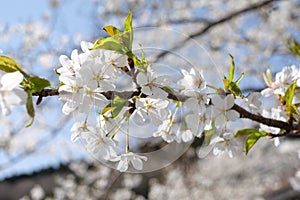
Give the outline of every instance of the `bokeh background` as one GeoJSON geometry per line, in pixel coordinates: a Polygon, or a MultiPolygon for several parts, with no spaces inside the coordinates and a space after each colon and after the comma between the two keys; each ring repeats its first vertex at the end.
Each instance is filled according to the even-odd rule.
{"type": "MultiPolygon", "coordinates": [[[[80,49],[80,41],[93,41],[106,35],[101,27],[112,24],[121,28],[129,10],[133,10],[133,26],[137,28],[164,28],[185,34],[187,39],[169,37],[165,35],[149,34],[143,38],[144,43],[167,45],[173,51],[183,53],[204,75],[207,80],[214,85],[222,86],[221,78],[226,75],[230,66],[229,53],[235,57],[238,75],[245,71],[245,77],[240,86],[246,94],[252,91],[259,91],[265,87],[261,74],[269,67],[275,74],[285,66],[294,65],[300,67],[299,59],[289,51],[289,40],[293,38],[300,41],[300,0],[251,0],[247,1],[223,0],[198,1],[188,0],[167,0],[163,1],[153,0],[148,1],[144,0],[47,0],[43,1],[27,0],[12,0],[1,2],[0,23],[0,48],[4,54],[17,60],[27,72],[41,76],[51,80],[54,86],[58,84],[58,79],[53,70],[60,66],[58,57],[63,54],[69,56],[74,48],[80,49]]],[[[36,119],[32,127],[24,128],[29,119],[24,108],[18,108],[8,117],[1,116],[0,125],[0,199],[142,199],[299,199],[300,193],[291,187],[290,178],[294,177],[299,165],[298,150],[300,150],[300,144],[297,138],[285,138],[279,147],[274,147],[273,142],[267,139],[260,140],[247,157],[243,153],[232,159],[225,157],[215,157],[211,154],[200,160],[196,153],[202,150],[197,140],[180,159],[162,170],[143,174],[122,174],[93,159],[80,143],[70,143],[70,128],[72,124],[72,116],[64,116],[61,112],[62,103],[55,97],[44,98],[42,105],[36,106],[36,119]]],[[[232,126],[233,130],[257,125],[245,120],[232,126]]],[[[157,54],[154,60],[168,60],[168,54],[164,56],[157,54]]],[[[151,149],[151,145],[144,147],[151,149]]]]}

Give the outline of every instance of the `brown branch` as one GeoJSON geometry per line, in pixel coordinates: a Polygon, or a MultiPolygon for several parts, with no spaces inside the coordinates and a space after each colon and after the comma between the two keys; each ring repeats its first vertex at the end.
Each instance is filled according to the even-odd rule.
{"type": "MultiPolygon", "coordinates": [[[[240,117],[243,118],[247,118],[260,123],[264,124],[268,126],[275,127],[286,130],[286,134],[290,132],[291,131],[295,130],[299,131],[300,129],[300,125],[298,124],[289,124],[289,123],[274,119],[263,117],[264,116],[254,114],[248,111],[236,104],[233,105],[232,109],[240,113],[240,117]]],[[[273,137],[277,137],[277,135],[269,135],[273,137]]]]}
{"type": "Polygon", "coordinates": [[[280,0],[267,0],[256,4],[250,5],[250,6],[234,12],[227,15],[215,21],[206,24],[208,25],[206,26],[200,30],[188,36],[189,37],[177,43],[177,44],[172,47],[171,47],[169,51],[165,51],[157,55],[157,60],[167,55],[170,51],[175,51],[173,50],[179,49],[188,41],[195,38],[200,36],[207,32],[214,27],[218,25],[222,24],[235,18],[241,15],[242,14],[261,8],[267,6],[272,3],[278,1],[282,1],[280,0]]]}
{"type": "Polygon", "coordinates": [[[31,94],[34,96],[39,96],[43,97],[54,96],[58,96],[59,94],[58,89],[44,89],[39,92],[35,92],[31,94]]]}
{"type": "MultiPolygon", "coordinates": [[[[282,129],[284,129],[286,132],[283,134],[274,135],[270,134],[271,137],[275,137],[287,135],[290,131],[300,132],[300,124],[294,124],[274,119],[264,117],[260,115],[251,113],[240,106],[236,104],[231,108],[236,111],[240,114],[241,119],[242,118],[247,118],[260,123],[264,124],[268,126],[275,127],[282,129]]],[[[141,94],[140,87],[139,90],[140,91],[120,93],[111,91],[100,93],[102,94],[108,99],[112,99],[114,95],[121,96],[131,96],[129,97],[137,96],[141,94]]],[[[51,96],[55,96],[59,95],[59,93],[57,89],[45,89],[41,91],[33,93],[32,95],[35,96],[39,96],[39,98],[41,98],[51,96]]],[[[168,98],[173,100],[180,101],[184,101],[189,98],[188,97],[177,95],[165,90],[168,94],[168,98]]],[[[144,98],[148,95],[143,95],[144,98]]]]}

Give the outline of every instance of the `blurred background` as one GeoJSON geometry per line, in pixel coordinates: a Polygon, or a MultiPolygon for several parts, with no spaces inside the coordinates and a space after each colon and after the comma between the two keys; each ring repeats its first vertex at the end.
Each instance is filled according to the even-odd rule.
{"type": "MultiPolygon", "coordinates": [[[[113,24],[121,29],[129,9],[133,11],[133,26],[137,28],[149,27],[170,29],[185,34],[187,39],[177,38],[153,34],[143,38],[143,42],[151,44],[162,40],[172,51],[184,53],[197,68],[202,71],[209,84],[222,86],[222,82],[216,78],[215,73],[219,73],[219,79],[226,75],[230,66],[229,53],[235,57],[238,75],[245,71],[246,75],[240,86],[246,94],[252,91],[259,91],[265,87],[261,74],[269,67],[274,74],[286,66],[295,65],[300,68],[300,60],[289,51],[289,39],[300,41],[300,0],[250,0],[246,1],[224,0],[197,1],[187,0],[125,0],[49,0],[45,1],[25,0],[9,0],[1,3],[0,22],[0,48],[3,54],[15,58],[27,72],[50,79],[55,87],[59,82],[53,70],[59,67],[59,56],[63,54],[69,56],[74,48],[80,49],[80,40],[93,42],[100,37],[106,36],[102,26],[113,24]]],[[[15,109],[9,117],[0,116],[0,199],[126,199],[202,199],[206,200],[221,199],[300,199],[300,192],[292,188],[290,181],[298,179],[295,175],[299,166],[298,150],[300,150],[300,144],[297,138],[285,138],[279,147],[274,147],[273,142],[267,139],[261,140],[247,156],[243,154],[231,159],[225,156],[220,158],[209,154],[203,159],[197,158],[197,152],[201,151],[201,142],[195,141],[183,156],[168,167],[155,172],[140,174],[125,174],[109,168],[92,158],[80,143],[70,143],[70,129],[72,125],[72,116],[64,116],[61,111],[62,103],[55,97],[47,97],[36,109],[36,119],[32,127],[24,128],[29,119],[24,108],[15,109]]],[[[258,125],[245,120],[236,124],[235,129],[258,125]]],[[[155,60],[168,60],[168,55],[156,54],[155,60]]]]}

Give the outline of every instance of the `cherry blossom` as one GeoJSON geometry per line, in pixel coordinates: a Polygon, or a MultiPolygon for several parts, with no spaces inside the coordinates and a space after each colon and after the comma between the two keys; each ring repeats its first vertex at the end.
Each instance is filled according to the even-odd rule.
{"type": "Polygon", "coordinates": [[[223,99],[218,95],[214,95],[211,100],[212,100],[213,105],[211,113],[213,118],[215,118],[215,126],[218,128],[223,127],[227,122],[228,121],[233,121],[239,118],[239,114],[238,112],[234,110],[230,110],[230,108],[232,108],[234,104],[234,98],[232,95],[228,95],[223,99]]]}
{"type": "Polygon", "coordinates": [[[16,106],[23,104],[26,102],[27,95],[24,91],[19,88],[19,84],[21,83],[23,79],[23,75],[18,71],[10,73],[7,73],[2,76],[0,76],[0,104],[2,111],[3,114],[6,115],[10,114],[12,109],[16,106]]]}
{"type": "Polygon", "coordinates": [[[153,68],[150,64],[147,68],[147,72],[145,73],[138,73],[137,78],[137,82],[140,87],[141,85],[141,91],[145,94],[150,96],[154,96],[158,98],[165,99],[166,99],[168,93],[161,89],[163,83],[166,82],[166,77],[164,76],[158,76],[158,74],[153,68]]]}
{"type": "Polygon", "coordinates": [[[97,158],[102,159],[108,160],[115,159],[116,155],[117,155],[116,152],[115,148],[116,144],[112,139],[106,136],[104,131],[98,127],[94,128],[89,127],[87,130],[80,133],[80,137],[86,142],[86,145],[87,151],[97,158]]]}
{"type": "Polygon", "coordinates": [[[76,72],[76,71],[80,69],[81,63],[79,58],[78,51],[76,48],[75,50],[73,50],[71,55],[71,59],[70,59],[65,55],[61,55],[59,59],[59,60],[61,64],[63,66],[56,70],[60,75],[61,76],[73,76],[76,72]]]}
{"type": "Polygon", "coordinates": [[[194,95],[195,92],[199,92],[205,88],[206,86],[205,80],[204,79],[200,73],[193,68],[191,68],[190,71],[184,70],[186,69],[181,69],[181,73],[183,74],[183,79],[180,80],[179,83],[183,88],[183,93],[186,95],[194,95]]]}
{"type": "Polygon", "coordinates": [[[235,156],[236,155],[238,151],[240,146],[238,145],[234,139],[234,137],[233,133],[229,132],[225,132],[222,136],[218,136],[212,139],[210,143],[215,145],[213,149],[213,154],[219,156],[223,155],[226,151],[227,152],[229,157],[231,158],[235,156]]]}
{"type": "Polygon", "coordinates": [[[140,170],[144,169],[143,168],[143,161],[141,160],[147,161],[147,157],[146,156],[142,156],[134,153],[132,152],[128,152],[130,153],[125,153],[120,155],[113,159],[110,160],[113,161],[119,161],[117,168],[120,172],[124,172],[127,171],[128,168],[130,163],[132,163],[132,165],[135,169],[140,170]]]}
{"type": "Polygon", "coordinates": [[[274,94],[278,94],[282,96],[284,96],[286,89],[295,81],[297,81],[297,84],[299,87],[300,83],[298,79],[300,78],[300,70],[294,65],[290,66],[287,66],[283,68],[281,72],[276,73],[275,78],[275,80],[269,88],[267,88],[261,91],[261,94],[266,97],[270,96],[274,94]]]}
{"type": "Polygon", "coordinates": [[[141,121],[140,122],[146,121],[146,118],[150,117],[152,123],[156,125],[157,125],[161,124],[162,120],[166,118],[169,112],[167,108],[169,104],[169,101],[160,99],[156,99],[147,97],[148,98],[138,98],[135,103],[136,105],[136,109],[133,114],[133,120],[134,118],[137,122],[141,121]]]}

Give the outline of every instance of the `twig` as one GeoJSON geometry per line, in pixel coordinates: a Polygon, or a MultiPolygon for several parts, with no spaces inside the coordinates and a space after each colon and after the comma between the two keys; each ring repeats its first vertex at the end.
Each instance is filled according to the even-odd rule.
{"type": "MultiPolygon", "coordinates": [[[[248,111],[236,104],[231,108],[234,110],[235,110],[240,113],[241,118],[247,118],[260,123],[264,124],[268,126],[275,127],[286,130],[287,133],[293,130],[300,130],[300,125],[298,124],[290,124],[286,122],[274,119],[263,117],[264,116],[254,114],[248,111]]],[[[279,133],[278,135],[273,134],[275,135],[269,135],[273,137],[278,137],[279,133]]],[[[279,134],[282,135],[284,134],[279,134]]]]}
{"type": "Polygon", "coordinates": [[[188,41],[204,34],[214,27],[221,24],[231,20],[241,15],[242,14],[261,8],[266,6],[272,3],[278,1],[282,1],[280,0],[267,0],[256,4],[250,5],[250,6],[234,12],[227,15],[215,21],[208,23],[207,24],[205,27],[198,31],[188,36],[189,37],[185,39],[176,43],[177,44],[172,47],[171,47],[169,51],[165,51],[157,55],[156,58],[158,60],[167,55],[170,51],[175,51],[173,50],[179,49],[184,46],[184,44],[188,41]]]}

